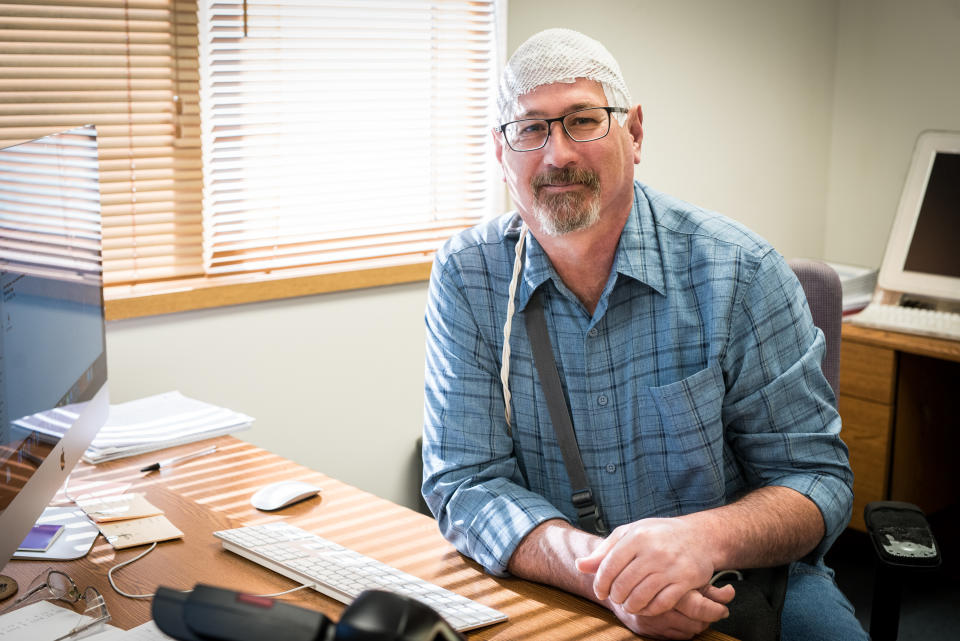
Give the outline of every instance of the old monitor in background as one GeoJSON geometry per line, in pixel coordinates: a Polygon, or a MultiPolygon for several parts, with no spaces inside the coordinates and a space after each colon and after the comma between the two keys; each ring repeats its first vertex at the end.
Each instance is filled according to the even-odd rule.
{"type": "Polygon", "coordinates": [[[106,366],[102,280],[100,205],[96,130],[92,127],[81,128],[0,149],[0,568],[6,565],[37,521],[68,523],[49,551],[34,555],[54,554],[51,558],[77,558],[90,549],[89,525],[74,520],[70,507],[44,511],[106,419],[109,411],[106,366]],[[27,419],[39,416],[68,428],[61,439],[50,438],[30,429],[27,419]]]}
{"type": "Polygon", "coordinates": [[[911,303],[952,312],[960,311],[960,132],[925,131],[918,138],[878,278],[878,302],[893,304],[911,303]]]}

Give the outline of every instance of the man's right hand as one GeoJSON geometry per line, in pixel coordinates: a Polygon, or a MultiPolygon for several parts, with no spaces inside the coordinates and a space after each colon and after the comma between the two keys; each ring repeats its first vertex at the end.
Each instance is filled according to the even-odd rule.
{"type": "Polygon", "coordinates": [[[624,625],[637,634],[654,639],[689,639],[707,629],[710,624],[725,617],[728,610],[723,606],[733,600],[734,590],[730,584],[721,588],[708,586],[698,591],[692,591],[680,599],[674,609],[655,616],[643,616],[627,613],[622,606],[608,602],[606,604],[624,625]],[[704,607],[702,599],[693,597],[694,593],[705,596],[718,607],[704,607]]]}
{"type": "Polygon", "coordinates": [[[690,590],[679,598],[668,610],[654,616],[645,616],[628,613],[621,604],[614,603],[609,599],[599,599],[594,591],[592,574],[581,572],[576,566],[576,559],[586,557],[602,544],[603,539],[578,529],[566,521],[555,519],[540,524],[526,536],[511,557],[509,571],[515,576],[551,585],[592,600],[611,610],[619,620],[633,632],[650,638],[667,639],[689,639],[704,630],[712,623],[728,616],[727,604],[734,598],[735,590],[730,584],[721,588],[705,586],[690,590]]]}

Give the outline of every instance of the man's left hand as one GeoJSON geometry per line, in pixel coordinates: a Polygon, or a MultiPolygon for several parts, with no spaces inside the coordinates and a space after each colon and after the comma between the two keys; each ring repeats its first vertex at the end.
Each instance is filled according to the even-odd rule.
{"type": "MultiPolygon", "coordinates": [[[[682,519],[672,518],[649,518],[618,527],[589,555],[576,560],[578,571],[595,575],[593,588],[597,598],[619,604],[629,613],[644,616],[654,616],[673,610],[687,594],[707,586],[714,572],[710,544],[697,529],[682,519]]],[[[709,602],[707,597],[696,591],[694,599],[687,596],[684,607],[696,609],[708,604],[694,602],[697,597],[709,602]]]]}

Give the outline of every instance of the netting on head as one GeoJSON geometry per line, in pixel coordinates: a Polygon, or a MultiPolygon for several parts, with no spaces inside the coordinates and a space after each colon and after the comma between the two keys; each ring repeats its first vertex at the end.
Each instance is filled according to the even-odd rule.
{"type": "Polygon", "coordinates": [[[605,47],[597,41],[576,31],[557,28],[546,30],[534,35],[521,45],[508,61],[501,77],[497,103],[502,122],[512,119],[518,111],[518,97],[544,85],[562,82],[571,83],[580,77],[593,80],[601,84],[609,105],[626,108],[630,107],[630,96],[617,62],[605,47]]]}

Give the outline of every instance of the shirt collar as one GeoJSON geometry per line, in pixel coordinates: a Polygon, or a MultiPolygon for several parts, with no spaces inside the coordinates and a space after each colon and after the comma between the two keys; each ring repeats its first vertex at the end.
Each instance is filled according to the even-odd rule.
{"type": "MultiPolygon", "coordinates": [[[[614,264],[617,273],[645,284],[660,293],[665,294],[664,273],[656,229],[650,204],[639,183],[635,182],[633,206],[618,243],[614,264]]],[[[559,279],[546,253],[532,233],[528,232],[525,241],[523,267],[516,294],[516,307],[518,311],[524,309],[534,291],[545,282],[553,278],[559,279]]],[[[520,215],[515,215],[510,221],[506,230],[506,236],[519,237],[521,225],[520,215]]]]}
{"type": "Polygon", "coordinates": [[[634,279],[647,285],[661,294],[665,294],[665,284],[662,254],[660,250],[658,235],[650,203],[644,192],[640,183],[635,182],[633,206],[620,238],[614,263],[614,268],[618,274],[634,279]]]}

